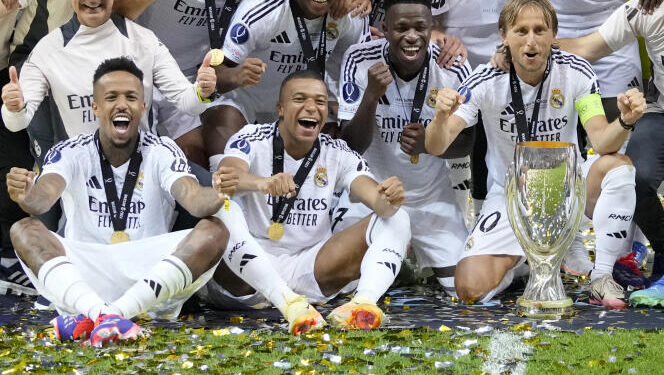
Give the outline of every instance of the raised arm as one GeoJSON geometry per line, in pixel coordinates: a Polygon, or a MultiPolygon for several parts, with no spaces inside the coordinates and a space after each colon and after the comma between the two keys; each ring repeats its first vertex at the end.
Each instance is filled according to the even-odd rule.
{"type": "Polygon", "coordinates": [[[466,122],[461,118],[453,114],[456,109],[462,104],[465,98],[455,90],[448,88],[438,92],[434,118],[426,129],[425,136],[425,148],[428,153],[434,155],[440,155],[446,152],[459,133],[465,128],[466,122]]]}
{"type": "Polygon", "coordinates": [[[559,41],[561,49],[578,55],[591,62],[594,62],[612,53],[613,52],[599,32],[597,31],[581,37],[568,39],[560,39],[559,41]]]}
{"type": "Polygon", "coordinates": [[[354,179],[350,186],[350,193],[352,200],[361,202],[374,211],[379,217],[386,218],[394,215],[405,200],[405,192],[401,181],[396,177],[390,177],[380,184],[364,174],[354,179]]]}
{"type": "Polygon", "coordinates": [[[171,187],[171,193],[175,200],[179,203],[192,215],[200,218],[210,216],[219,211],[225,200],[225,196],[221,195],[214,189],[210,187],[203,187],[192,177],[184,176],[175,181],[171,187]]]}
{"type": "Polygon", "coordinates": [[[63,191],[66,185],[64,178],[57,174],[53,173],[47,174],[39,178],[37,183],[33,183],[35,176],[34,172],[21,168],[13,167],[7,175],[7,187],[10,198],[20,206],[22,210],[31,215],[40,215],[48,211],[59,198],[63,191]]]}

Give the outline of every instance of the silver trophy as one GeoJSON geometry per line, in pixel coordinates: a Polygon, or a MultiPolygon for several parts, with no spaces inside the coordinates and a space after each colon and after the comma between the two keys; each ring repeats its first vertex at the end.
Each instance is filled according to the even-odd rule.
{"type": "Polygon", "coordinates": [[[557,319],[571,314],[572,300],[566,295],[560,275],[560,268],[563,257],[575,236],[585,208],[585,183],[577,162],[576,147],[573,143],[533,141],[516,144],[514,161],[507,172],[505,190],[508,218],[517,238],[528,259],[530,270],[529,280],[522,296],[517,299],[519,313],[529,317],[547,319],[557,319]]]}

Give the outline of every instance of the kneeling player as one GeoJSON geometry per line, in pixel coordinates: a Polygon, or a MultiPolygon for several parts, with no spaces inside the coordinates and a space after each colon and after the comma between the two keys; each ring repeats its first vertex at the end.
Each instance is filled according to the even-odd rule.
{"type": "Polygon", "coordinates": [[[172,140],[139,131],[138,127],[144,110],[142,72],[127,58],[116,58],[103,62],[94,74],[93,110],[101,125],[97,132],[58,143],[48,152],[41,177],[33,184],[34,173],[14,167],[7,176],[9,195],[25,211],[33,215],[45,213],[61,196],[67,221],[64,238],[50,231],[36,218],[24,218],[11,228],[11,238],[24,269],[41,295],[52,301],[61,315],[53,321],[57,338],[63,340],[90,338],[91,345],[100,346],[103,342],[134,338],[141,329],[129,319],[142,313],[165,318],[176,317],[184,301],[210,279],[228,240],[228,232],[220,220],[209,216],[218,211],[223,202],[212,188],[202,188],[191,174],[185,156],[172,140]],[[191,230],[167,233],[173,223],[175,200],[196,217],[205,217],[191,230]]]}
{"type": "Polygon", "coordinates": [[[297,335],[326,323],[309,302],[324,302],[332,298],[349,284],[359,279],[355,296],[350,302],[335,309],[328,317],[331,323],[342,329],[373,329],[381,324],[384,314],[375,304],[392,283],[400,268],[410,236],[410,222],[407,214],[400,207],[405,195],[401,182],[394,176],[379,184],[372,179],[365,161],[341,140],[335,140],[319,132],[328,114],[327,89],[320,75],[311,71],[299,71],[288,76],[282,84],[278,106],[279,121],[269,124],[247,125],[229,140],[220,168],[213,177],[213,183],[219,191],[228,194],[239,193],[246,212],[246,222],[239,207],[233,202],[229,211],[222,210],[221,217],[232,233],[224,260],[233,273],[229,273],[222,262],[207,288],[208,300],[219,305],[241,302],[245,306],[257,306],[268,301],[277,307],[288,320],[290,332],[297,335]],[[352,197],[370,207],[374,213],[332,237],[329,216],[334,191],[348,189],[352,197]]]}

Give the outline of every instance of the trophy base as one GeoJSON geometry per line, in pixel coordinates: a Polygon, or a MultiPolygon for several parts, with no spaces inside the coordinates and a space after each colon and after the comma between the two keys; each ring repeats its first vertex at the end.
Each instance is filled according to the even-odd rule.
{"type": "Polygon", "coordinates": [[[518,315],[536,319],[540,319],[555,320],[568,317],[573,314],[573,310],[571,307],[573,304],[572,299],[568,297],[563,299],[550,301],[545,301],[525,299],[521,297],[517,298],[518,310],[518,315]]]}

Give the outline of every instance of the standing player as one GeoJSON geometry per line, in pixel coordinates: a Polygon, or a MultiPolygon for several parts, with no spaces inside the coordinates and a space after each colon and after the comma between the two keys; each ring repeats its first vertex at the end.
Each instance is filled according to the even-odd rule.
{"type": "Polygon", "coordinates": [[[618,103],[621,114],[617,120],[608,123],[604,115],[596,76],[588,63],[577,56],[552,48],[557,29],[556,14],[548,0],[509,0],[501,12],[499,26],[504,48],[511,65],[509,74],[494,67],[476,71],[465,81],[460,89],[464,96],[448,88],[438,94],[435,118],[426,130],[426,147],[429,153],[442,153],[462,129],[475,123],[480,110],[484,121],[488,143],[487,165],[489,170],[488,195],[477,223],[466,242],[466,248],[457,267],[456,280],[457,293],[465,302],[486,301],[511,283],[515,266],[524,260],[524,256],[507,219],[504,195],[504,181],[507,168],[513,157],[514,144],[518,141],[529,140],[556,141],[577,143],[576,126],[579,116],[594,147],[601,156],[592,165],[584,164],[586,179],[586,215],[594,220],[596,239],[596,261],[591,276],[591,302],[614,308],[625,308],[623,288],[614,281],[611,275],[614,264],[620,253],[631,246],[625,235],[630,229],[635,202],[634,169],[628,157],[616,153],[645,109],[645,99],[636,88],[618,96],[618,103]]]}
{"type": "Polygon", "coordinates": [[[636,208],[634,219],[648,239],[656,253],[651,280],[656,282],[648,289],[631,293],[630,298],[633,303],[655,305],[664,303],[664,266],[664,211],[656,192],[664,178],[664,146],[663,141],[664,133],[661,129],[664,110],[664,98],[660,93],[664,88],[664,65],[661,57],[664,53],[664,46],[659,39],[663,32],[664,9],[660,7],[654,10],[653,15],[638,11],[638,0],[632,0],[619,8],[604,22],[596,32],[583,37],[562,41],[562,46],[593,61],[608,55],[622,48],[635,40],[638,35],[644,37],[647,51],[652,63],[652,76],[648,91],[648,109],[633,133],[627,147],[626,153],[633,161],[636,168],[636,208]]]}
{"type": "Polygon", "coordinates": [[[226,58],[217,73],[220,91],[225,92],[220,106],[207,112],[205,116],[213,116],[217,119],[210,128],[206,119],[204,130],[206,148],[210,155],[210,168],[216,170],[228,138],[248,123],[264,123],[276,120],[274,109],[280,83],[289,74],[297,70],[312,69],[324,74],[332,90],[336,90],[336,83],[343,53],[353,44],[369,40],[368,18],[352,18],[350,14],[336,20],[328,15],[329,1],[309,0],[243,0],[232,18],[231,25],[224,42],[223,50],[226,58]]]}
{"type": "Polygon", "coordinates": [[[328,112],[327,88],[319,73],[306,70],[293,73],[283,81],[277,111],[280,119],[273,124],[248,125],[230,139],[215,182],[220,191],[228,194],[239,193],[246,213],[246,223],[238,206],[234,204],[222,217],[232,234],[224,262],[235,274],[227,272],[225,266],[220,266],[207,287],[208,300],[225,305],[231,301],[253,307],[268,300],[288,319],[290,332],[297,335],[325,324],[321,316],[308,302],[324,302],[332,298],[351,282],[359,279],[355,296],[351,301],[335,309],[327,318],[332,324],[343,329],[371,329],[380,326],[384,315],[376,303],[391,284],[399,271],[410,235],[410,224],[407,212],[399,208],[405,198],[402,183],[394,176],[378,185],[372,178],[365,161],[341,140],[335,140],[320,131],[328,112]],[[365,204],[375,212],[349,228],[332,236],[328,213],[335,190],[350,190],[351,197],[365,204]]]}
{"type": "Polygon", "coordinates": [[[97,132],[58,143],[48,153],[42,174],[33,185],[34,173],[16,167],[6,176],[10,195],[28,214],[38,215],[48,210],[61,196],[67,221],[64,238],[50,231],[36,218],[24,218],[11,229],[12,242],[26,272],[40,293],[55,304],[61,314],[79,314],[75,316],[60,316],[53,321],[60,340],[91,338],[91,345],[98,346],[104,342],[132,338],[139,328],[127,319],[146,312],[166,318],[177,316],[184,301],[209,280],[225,248],[229,233],[219,219],[208,217],[218,211],[223,202],[212,188],[202,188],[189,172],[187,159],[172,141],[138,130],[145,106],[141,72],[134,63],[124,57],[104,61],[94,73],[94,95],[92,107],[101,125],[97,132]],[[205,217],[191,230],[168,233],[173,221],[175,200],[195,216],[205,217]]]}
{"type": "MultiPolygon", "coordinates": [[[[342,136],[354,150],[362,153],[379,181],[395,175],[404,182],[406,193],[405,209],[413,221],[411,247],[417,256],[419,267],[431,267],[448,294],[454,292],[454,269],[467,234],[462,214],[455,201],[455,192],[443,176],[450,173],[443,159],[435,155],[428,155],[424,149],[425,128],[433,119],[436,93],[446,87],[456,89],[470,73],[469,64],[455,64],[451,69],[441,68],[435,63],[441,50],[430,41],[432,19],[429,2],[425,0],[387,0],[386,4],[385,38],[355,45],[346,52],[341,72],[339,118],[344,120],[342,136]]],[[[334,230],[341,230],[360,220],[370,213],[370,209],[360,203],[352,204],[343,197],[333,214],[334,230]]],[[[468,147],[472,141],[472,133],[467,135],[468,147]]],[[[466,155],[470,147],[460,153],[466,155]]]]}

